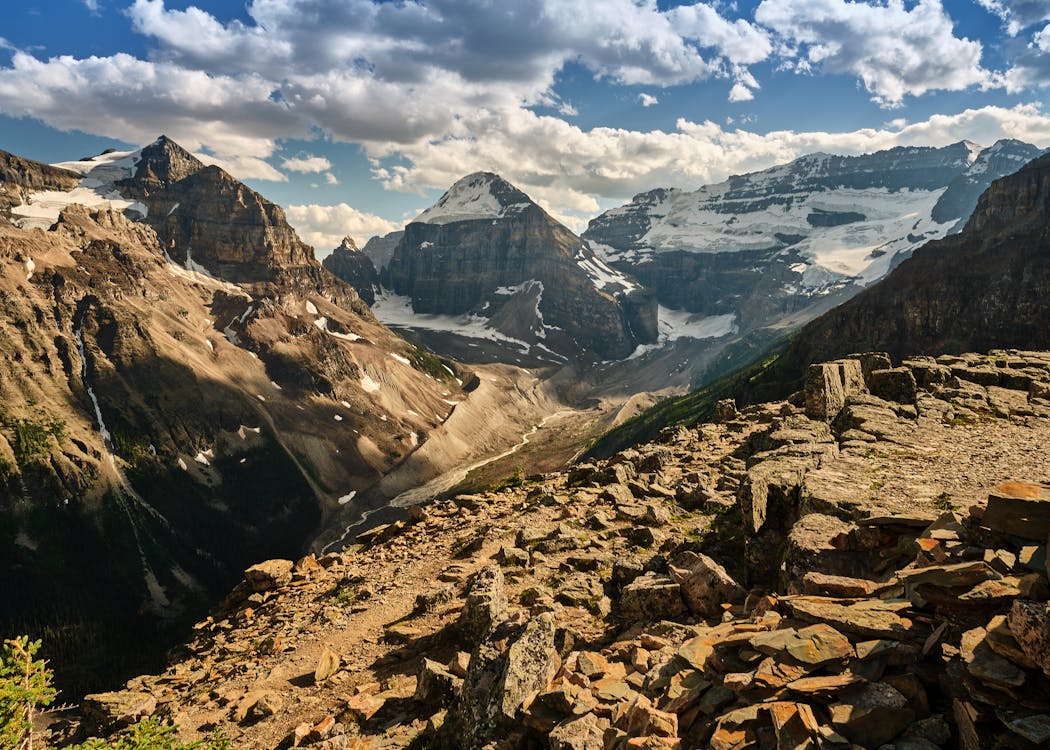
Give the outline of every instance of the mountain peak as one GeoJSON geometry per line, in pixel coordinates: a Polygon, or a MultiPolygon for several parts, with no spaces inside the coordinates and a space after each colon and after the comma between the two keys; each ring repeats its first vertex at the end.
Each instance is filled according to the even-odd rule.
{"type": "Polygon", "coordinates": [[[346,235],[339,246],[336,250],[340,250],[354,253],[361,252],[355,241],[351,235],[346,235]]]}
{"type": "Polygon", "coordinates": [[[158,139],[141,150],[134,181],[141,183],[154,183],[159,182],[165,185],[169,185],[204,169],[205,165],[191,153],[165,135],[161,135],[158,139]]]}
{"type": "Polygon", "coordinates": [[[420,223],[443,224],[460,221],[495,219],[501,218],[511,213],[517,213],[535,204],[527,195],[495,173],[480,171],[468,175],[456,181],[442,197],[432,206],[420,214],[414,221],[420,223]]]}

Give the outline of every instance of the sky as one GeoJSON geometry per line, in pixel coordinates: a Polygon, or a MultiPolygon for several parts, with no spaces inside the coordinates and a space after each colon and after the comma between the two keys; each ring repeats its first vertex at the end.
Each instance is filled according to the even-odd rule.
{"type": "Polygon", "coordinates": [[[966,139],[985,145],[1007,136],[1050,147],[1050,0],[306,0],[29,0],[5,9],[0,31],[0,149],[51,163],[148,143],[163,133],[285,207],[291,224],[324,256],[348,233],[359,242],[399,228],[438,198],[458,178],[478,170],[499,172],[577,232],[599,213],[654,187],[694,188],[819,151],[854,155],[902,145],[944,145],[966,139]]]}

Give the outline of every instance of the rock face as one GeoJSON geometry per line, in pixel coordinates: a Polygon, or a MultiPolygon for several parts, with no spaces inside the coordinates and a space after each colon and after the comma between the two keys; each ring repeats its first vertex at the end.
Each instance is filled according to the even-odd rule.
{"type": "Polygon", "coordinates": [[[347,236],[340,245],[322,261],[322,265],[335,276],[353,287],[364,302],[371,306],[375,301],[376,292],[380,290],[379,276],[370,258],[359,250],[352,237],[347,236]]]}
{"type": "Polygon", "coordinates": [[[351,287],[324,270],[286,222],[280,208],[163,138],[140,151],[106,154],[54,168],[15,158],[3,159],[6,195],[18,195],[18,204],[0,210],[0,587],[12,592],[0,605],[0,630],[12,633],[40,627],[75,657],[52,656],[60,684],[70,695],[96,690],[158,661],[174,633],[225,592],[253,561],[298,554],[326,508],[376,482],[447,418],[460,387],[447,372],[425,372],[408,358],[416,350],[376,321],[351,287]]]}
{"type": "Polygon", "coordinates": [[[984,150],[967,142],[942,148],[904,147],[857,157],[813,154],[765,171],[737,176],[692,192],[663,188],[640,194],[628,204],[593,219],[583,236],[608,264],[640,281],[664,306],[705,315],[734,315],[740,334],[787,321],[796,323],[813,317],[879,279],[926,242],[958,229],[971,213],[978,195],[997,178],[1011,173],[1042,152],[1038,148],[1014,141],[1001,141],[984,150]]]}
{"type": "Polygon", "coordinates": [[[656,303],[628,278],[604,265],[585,243],[510,184],[492,173],[475,173],[460,180],[434,205],[407,226],[382,274],[383,284],[394,292],[410,298],[414,313],[484,317],[492,329],[535,348],[551,350],[561,359],[626,357],[640,344],[656,340],[656,303]]]}

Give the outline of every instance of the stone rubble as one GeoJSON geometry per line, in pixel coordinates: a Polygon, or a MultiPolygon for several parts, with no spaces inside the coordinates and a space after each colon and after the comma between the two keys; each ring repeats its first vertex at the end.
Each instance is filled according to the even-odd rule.
{"type": "Polygon", "coordinates": [[[149,713],[174,722],[188,739],[224,726],[237,744],[253,747],[502,749],[607,750],[714,748],[925,750],[932,748],[1037,748],[1050,743],[1050,615],[1047,544],[1050,533],[1050,460],[1043,458],[1050,433],[1050,353],[1010,352],[907,360],[895,369],[885,354],[868,354],[812,367],[805,391],[784,402],[741,409],[720,403],[717,423],[666,431],[664,440],[485,495],[437,501],[401,522],[369,531],[341,553],[256,565],[161,675],[134,678],[126,691],[90,697],[84,703],[84,731],[107,733],[149,713]]]}

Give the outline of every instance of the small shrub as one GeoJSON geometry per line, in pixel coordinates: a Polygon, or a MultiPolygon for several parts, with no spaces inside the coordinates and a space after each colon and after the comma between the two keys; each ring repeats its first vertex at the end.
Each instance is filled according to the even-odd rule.
{"type": "Polygon", "coordinates": [[[33,717],[37,710],[52,703],[57,694],[51,685],[52,674],[45,661],[35,658],[41,643],[23,636],[4,641],[0,656],[0,747],[30,750],[34,747],[33,728],[33,717]]]}

